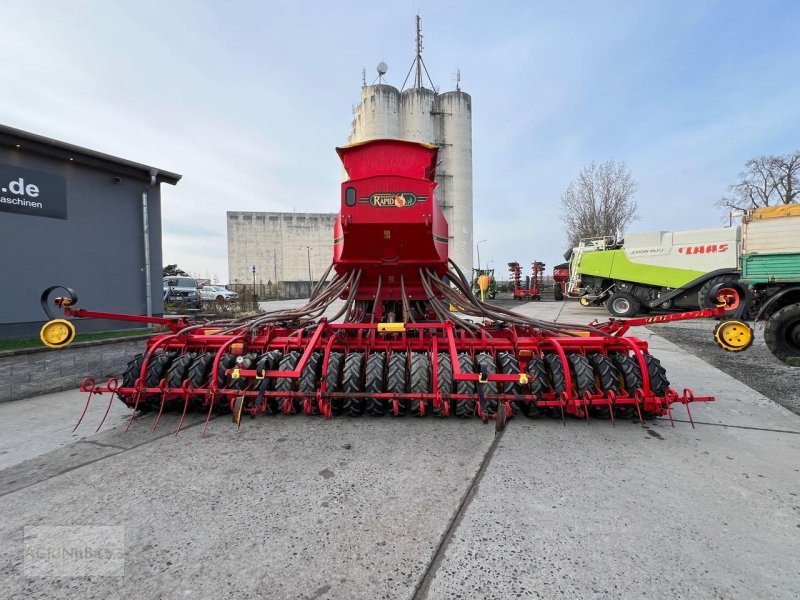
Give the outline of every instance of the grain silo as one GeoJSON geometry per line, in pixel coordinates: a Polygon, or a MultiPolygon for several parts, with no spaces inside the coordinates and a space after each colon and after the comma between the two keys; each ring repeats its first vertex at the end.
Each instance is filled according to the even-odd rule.
{"type": "Polygon", "coordinates": [[[440,94],[432,82],[422,59],[422,38],[417,15],[417,32],[416,55],[409,74],[414,71],[413,86],[400,90],[383,82],[387,67],[383,62],[379,65],[377,83],[372,85],[362,84],[360,102],[355,107],[349,144],[380,138],[395,138],[438,145],[440,161],[437,170],[438,187],[436,195],[449,226],[450,244],[450,256],[466,274],[470,275],[473,262],[472,246],[473,235],[471,97],[456,85],[456,90],[440,94]],[[424,86],[423,75],[427,76],[428,87],[424,86]]]}

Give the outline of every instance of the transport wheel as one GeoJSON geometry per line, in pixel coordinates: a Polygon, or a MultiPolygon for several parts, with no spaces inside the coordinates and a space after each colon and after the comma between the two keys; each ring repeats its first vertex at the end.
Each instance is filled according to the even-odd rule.
{"type": "MultiPolygon", "coordinates": [[[[139,376],[143,360],[143,354],[140,353],[136,355],[128,362],[125,370],[122,375],[121,388],[132,388],[139,376]]],[[[127,399],[133,397],[133,394],[123,394],[117,393],[118,397],[125,403],[127,404],[127,399]]]]}
{"type": "MultiPolygon", "coordinates": [[[[384,385],[385,355],[383,352],[375,352],[370,354],[366,362],[365,375],[364,391],[370,393],[380,393],[384,392],[384,385]]],[[[386,399],[378,398],[365,398],[364,405],[366,414],[374,416],[383,416],[387,413],[389,404],[386,399]]]]}
{"type": "MultiPolygon", "coordinates": [[[[364,354],[360,352],[350,352],[345,358],[342,376],[342,393],[357,393],[361,391],[362,377],[362,371],[364,360],[364,354]]],[[[345,398],[343,404],[343,411],[352,416],[360,416],[364,410],[364,403],[362,398],[345,398]]]]}
{"type": "Polygon", "coordinates": [[[610,314],[616,317],[625,318],[632,317],[639,313],[641,309],[641,304],[638,298],[627,292],[616,292],[609,297],[605,304],[607,309],[610,314]]]}
{"type": "MultiPolygon", "coordinates": [[[[487,374],[492,375],[496,373],[496,367],[495,362],[492,356],[484,351],[476,355],[476,366],[478,373],[482,372],[482,368],[485,366],[487,374]]],[[[485,395],[496,395],[498,392],[498,387],[496,382],[490,382],[483,385],[483,391],[485,395]]],[[[496,399],[487,399],[486,402],[487,413],[491,416],[496,414],[498,403],[496,399]]]]}
{"type": "MultiPolygon", "coordinates": [[[[603,354],[595,353],[589,357],[594,372],[595,382],[598,387],[604,392],[613,392],[617,395],[621,393],[621,388],[620,384],[621,376],[620,372],[609,357],[603,354]]],[[[596,418],[603,419],[607,419],[611,417],[611,406],[599,406],[593,408],[592,415],[596,418]]]]}
{"type": "Polygon", "coordinates": [[[711,290],[717,285],[722,283],[738,281],[739,277],[734,274],[729,274],[713,277],[702,284],[698,290],[697,295],[698,304],[701,309],[706,308],[713,308],[716,306],[715,299],[711,297],[711,290]]]}
{"type": "MultiPolygon", "coordinates": [[[[474,416],[476,404],[474,399],[458,400],[456,403],[456,416],[466,418],[474,416]]],[[[462,373],[475,373],[472,359],[468,353],[461,353],[458,355],[459,361],[459,367],[462,373]]],[[[471,381],[456,381],[456,394],[470,394],[474,395],[476,393],[475,382],[471,381]]]]}
{"type": "Polygon", "coordinates": [[[713,333],[715,341],[719,347],[728,352],[739,352],[745,350],[751,346],[754,340],[754,333],[751,327],[747,324],[741,321],[732,319],[720,321],[716,326],[713,333]]]}
{"type": "MultiPolygon", "coordinates": [[[[278,369],[280,371],[293,371],[296,367],[298,361],[300,357],[300,353],[296,351],[292,351],[282,357],[278,369]]],[[[278,392],[289,392],[294,391],[296,379],[285,377],[276,377],[274,389],[278,392]]],[[[282,410],[285,405],[285,400],[290,396],[276,396],[278,411],[282,410]]],[[[292,404],[295,411],[302,411],[302,402],[295,398],[292,404]]]]}
{"type": "MultiPolygon", "coordinates": [[[[528,386],[531,395],[535,396],[537,400],[540,400],[545,392],[549,390],[548,376],[544,361],[538,357],[532,357],[528,363],[526,368],[529,381],[528,386]]],[[[539,418],[543,415],[544,411],[531,402],[521,402],[521,411],[529,418],[539,418]]]]}
{"type": "MultiPolygon", "coordinates": [[[[340,352],[330,352],[328,360],[328,366],[325,378],[326,384],[326,392],[340,392],[342,374],[342,367],[344,360],[344,355],[340,352]]],[[[342,403],[341,398],[333,398],[331,401],[331,410],[332,414],[341,414],[342,410],[342,403]]]]}
{"type": "MultiPolygon", "coordinates": [[[[562,392],[566,390],[566,382],[564,368],[563,364],[558,354],[554,353],[549,353],[545,355],[545,363],[551,384],[551,388],[558,400],[562,392]]],[[[561,418],[561,409],[557,408],[548,409],[547,414],[552,418],[561,418]]]]}
{"type": "Polygon", "coordinates": [[[591,303],[588,297],[584,296],[582,296],[579,301],[581,305],[582,306],[586,307],[590,306],[591,303]]]}
{"type": "MultiPolygon", "coordinates": [[[[282,358],[282,353],[278,350],[272,350],[257,358],[256,363],[256,370],[260,372],[263,371],[277,370],[282,358]]],[[[270,414],[276,414],[282,410],[277,401],[274,397],[266,397],[265,401],[267,409],[270,414]]],[[[274,378],[269,378],[266,382],[258,380],[256,385],[260,386],[265,385],[264,391],[274,391],[274,378]]]]}
{"type": "MultiPolygon", "coordinates": [[[[320,387],[320,383],[322,367],[322,352],[313,352],[308,361],[301,374],[298,386],[298,391],[308,393],[316,393],[320,387]]],[[[311,414],[315,415],[319,414],[319,409],[316,396],[311,398],[311,414]]],[[[300,399],[300,410],[302,410],[305,399],[300,399]]]]}
{"type": "Polygon", "coordinates": [[[783,307],[770,316],[765,326],[764,337],[767,346],[775,357],[788,364],[795,364],[800,358],[800,303],[783,307]]]}
{"type": "Polygon", "coordinates": [[[562,301],[564,300],[564,296],[563,291],[560,285],[556,284],[554,287],[554,300],[557,301],[562,301]]]}
{"type": "MultiPolygon", "coordinates": [[[[386,392],[401,394],[406,391],[407,372],[406,357],[405,352],[392,352],[389,357],[387,372],[386,392]]],[[[398,415],[404,415],[408,413],[410,402],[405,399],[398,399],[398,415]]]]}
{"type": "MultiPolygon", "coordinates": [[[[499,352],[497,355],[497,363],[501,374],[508,374],[519,375],[519,362],[515,355],[511,352],[499,352]]],[[[506,394],[520,395],[522,393],[520,385],[517,381],[517,383],[503,383],[503,393],[506,394]]],[[[518,414],[520,411],[520,405],[524,402],[515,400],[510,402],[512,414],[518,414]]]]}
{"type": "MultiPolygon", "coordinates": [[[[431,367],[428,353],[419,352],[411,353],[410,370],[408,380],[408,391],[411,393],[431,393],[431,367]]],[[[420,416],[420,402],[425,402],[426,414],[430,414],[432,403],[428,400],[423,401],[416,399],[411,399],[408,403],[410,413],[415,416],[420,416]]]]}
{"type": "MultiPolygon", "coordinates": [[[[437,386],[438,392],[445,396],[453,393],[453,369],[449,353],[442,352],[438,354],[438,379],[437,386]]],[[[433,408],[433,412],[435,416],[444,416],[444,409],[433,408]]],[[[450,403],[450,399],[442,399],[442,403],[450,403]]]]}

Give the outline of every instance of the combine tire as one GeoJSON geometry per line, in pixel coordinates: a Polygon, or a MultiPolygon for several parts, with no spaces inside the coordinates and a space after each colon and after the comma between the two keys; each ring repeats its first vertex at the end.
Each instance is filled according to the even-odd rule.
{"type": "MultiPolygon", "coordinates": [[[[484,351],[476,355],[476,366],[479,373],[481,373],[484,366],[488,375],[492,375],[496,373],[496,367],[495,362],[492,356],[484,351]]],[[[498,392],[498,387],[496,382],[491,382],[478,385],[483,385],[483,393],[486,395],[496,395],[498,392]]],[[[487,413],[491,416],[496,414],[498,403],[496,399],[486,399],[486,405],[487,413]]]]}
{"type": "MultiPolygon", "coordinates": [[[[362,371],[364,360],[364,355],[360,352],[350,352],[345,358],[342,376],[342,392],[347,393],[357,393],[361,391],[362,371]]],[[[360,416],[364,411],[364,403],[362,398],[354,398],[345,398],[343,404],[343,409],[349,416],[360,416]]]]}
{"type": "Polygon", "coordinates": [[[764,337],[767,346],[775,357],[788,364],[800,360],[800,304],[791,304],[780,309],[770,316],[765,326],[764,337]]]}
{"type": "MultiPolygon", "coordinates": [[[[340,392],[342,376],[342,367],[344,360],[344,355],[340,352],[330,352],[328,360],[328,366],[325,378],[326,384],[326,392],[340,392]]],[[[331,412],[334,414],[341,414],[343,404],[341,398],[333,398],[331,401],[331,412]]]]}
{"type": "MultiPolygon", "coordinates": [[[[508,374],[519,375],[519,361],[513,353],[509,352],[499,352],[497,355],[497,362],[501,374],[508,374]]],[[[521,395],[520,383],[503,383],[503,394],[521,395]]],[[[510,402],[512,414],[516,414],[520,412],[520,405],[523,402],[514,400],[510,402]]]]}
{"type": "MultiPolygon", "coordinates": [[[[416,394],[431,393],[431,367],[428,353],[411,353],[408,392],[416,394]]],[[[432,404],[427,400],[412,399],[408,402],[410,413],[415,416],[420,416],[420,402],[425,402],[426,413],[427,415],[432,404]]]]}
{"type": "Polygon", "coordinates": [[[633,317],[641,311],[642,305],[638,298],[626,292],[618,292],[611,295],[605,304],[608,311],[613,316],[622,318],[633,317]]]}
{"type": "Polygon", "coordinates": [[[731,274],[713,277],[702,284],[698,290],[697,295],[698,304],[701,309],[708,308],[713,308],[716,306],[715,299],[711,297],[711,290],[717,285],[721,283],[732,282],[737,282],[739,278],[737,275],[731,274]]]}
{"type": "MultiPolygon", "coordinates": [[[[466,400],[458,400],[456,403],[456,416],[464,418],[475,416],[475,399],[468,399],[466,400]]],[[[462,373],[475,373],[472,360],[469,354],[465,353],[458,354],[459,362],[459,367],[462,373]]],[[[469,394],[473,395],[476,393],[474,381],[456,381],[456,394],[469,394]]]]}
{"type": "MultiPolygon", "coordinates": [[[[618,396],[621,392],[621,388],[620,384],[621,376],[619,371],[612,361],[608,356],[601,354],[594,354],[589,357],[593,369],[595,380],[598,387],[604,392],[612,392],[618,396]]],[[[595,418],[606,419],[611,417],[611,406],[594,407],[592,413],[595,418]]]]}
{"type": "MultiPolygon", "coordinates": [[[[541,400],[543,394],[549,390],[548,376],[544,361],[538,357],[532,357],[527,365],[527,374],[529,381],[529,391],[537,400],[541,400]]],[[[523,402],[521,405],[522,412],[529,418],[540,418],[544,412],[533,403],[523,402]]]]}
{"type": "MultiPolygon", "coordinates": [[[[306,393],[315,393],[310,402],[311,414],[315,415],[319,414],[319,408],[315,392],[319,391],[323,358],[321,352],[313,352],[308,361],[301,374],[298,386],[298,391],[306,393]]],[[[305,399],[300,399],[301,409],[305,399]]]]}
{"type": "MultiPolygon", "coordinates": [[[[453,393],[453,371],[449,353],[441,352],[437,356],[438,364],[438,377],[437,388],[439,393],[443,395],[448,395],[453,393]]],[[[434,408],[433,412],[435,416],[443,416],[445,410],[434,408]]],[[[449,399],[443,398],[441,403],[450,403],[449,399]]]]}
{"type": "MultiPolygon", "coordinates": [[[[400,394],[406,392],[407,369],[405,352],[392,352],[389,357],[386,382],[386,391],[391,393],[400,394]]],[[[409,401],[405,399],[398,399],[398,415],[404,415],[408,412],[409,406],[409,401]]]]}
{"type": "MultiPolygon", "coordinates": [[[[301,354],[296,351],[292,351],[282,357],[279,365],[278,370],[283,371],[294,371],[301,354]]],[[[293,391],[296,379],[285,377],[276,377],[274,391],[287,393],[293,391]]],[[[294,398],[292,404],[294,412],[302,412],[302,399],[294,398]]],[[[279,411],[285,407],[285,402],[290,396],[276,396],[279,411]]]]}
{"type": "MultiPolygon", "coordinates": [[[[366,362],[364,391],[370,393],[382,393],[384,389],[385,354],[382,352],[375,352],[370,354],[366,362]]],[[[388,400],[381,398],[370,397],[365,399],[364,405],[366,414],[374,416],[384,416],[388,410],[388,400]]]]}

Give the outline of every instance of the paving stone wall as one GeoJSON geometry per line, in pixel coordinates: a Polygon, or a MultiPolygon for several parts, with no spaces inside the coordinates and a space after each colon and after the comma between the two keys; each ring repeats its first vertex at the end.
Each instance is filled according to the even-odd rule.
{"type": "Polygon", "coordinates": [[[43,348],[0,352],[0,402],[23,399],[48,393],[78,388],[83,378],[92,377],[99,381],[105,381],[111,376],[119,376],[128,362],[134,355],[143,351],[147,336],[138,336],[114,340],[75,343],[67,349],[58,350],[43,348]]]}

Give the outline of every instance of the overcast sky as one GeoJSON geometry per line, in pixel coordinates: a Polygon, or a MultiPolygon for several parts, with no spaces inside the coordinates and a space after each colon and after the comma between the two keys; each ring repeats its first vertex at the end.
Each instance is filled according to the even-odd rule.
{"type": "Polygon", "coordinates": [[[750,157],[765,153],[787,153],[800,146],[800,1],[651,2],[351,2],[107,2],[32,0],[2,3],[0,121],[8,125],[183,174],[179,185],[162,187],[164,259],[197,274],[227,278],[225,210],[337,211],[341,170],[333,147],[345,143],[365,66],[371,83],[378,61],[389,63],[388,82],[400,86],[413,58],[415,12],[423,15],[424,61],[441,92],[454,88],[456,68],[462,69],[462,88],[473,96],[475,240],[487,239],[480,253],[503,271],[508,260],[558,262],[566,241],[558,219],[560,194],[585,164],[610,158],[626,162],[639,184],[640,219],[631,230],[686,229],[719,225],[721,216],[714,204],[750,157]]]}

